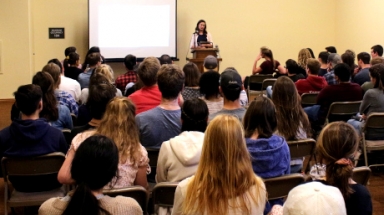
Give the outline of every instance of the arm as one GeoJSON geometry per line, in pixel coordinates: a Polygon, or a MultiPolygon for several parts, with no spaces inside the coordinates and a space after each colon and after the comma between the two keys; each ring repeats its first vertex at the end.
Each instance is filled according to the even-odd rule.
{"type": "Polygon", "coordinates": [[[195,48],[196,35],[194,34],[193,33],[190,41],[190,48],[195,48]]]}
{"type": "Polygon", "coordinates": [[[252,73],[253,75],[257,73],[260,73],[262,71],[261,67],[259,67],[258,68],[257,63],[261,58],[261,54],[259,54],[256,58],[254,62],[253,68],[252,69],[252,73]]]}
{"type": "Polygon", "coordinates": [[[143,187],[147,190],[149,190],[149,186],[148,186],[146,170],[147,170],[147,166],[139,166],[134,183],[135,185],[139,185],[143,187]]]}
{"type": "Polygon", "coordinates": [[[370,105],[370,101],[373,99],[374,99],[371,94],[372,91],[367,91],[364,95],[362,102],[359,109],[359,113],[361,114],[365,114],[367,111],[370,105]]]}
{"type": "Polygon", "coordinates": [[[62,166],[59,171],[58,176],[58,181],[62,184],[72,184],[76,182],[71,178],[71,171],[70,173],[71,166],[75,153],[74,147],[72,145],[69,150],[67,154],[67,156],[62,166]]]}
{"type": "Polygon", "coordinates": [[[283,69],[285,68],[281,65],[280,64],[277,68],[280,74],[286,74],[286,72],[287,74],[286,69],[283,69]]]}

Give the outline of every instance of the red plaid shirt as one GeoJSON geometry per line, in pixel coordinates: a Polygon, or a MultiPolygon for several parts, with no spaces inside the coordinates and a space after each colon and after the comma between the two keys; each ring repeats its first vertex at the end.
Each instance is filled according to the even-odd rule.
{"type": "Polygon", "coordinates": [[[131,82],[136,83],[137,79],[136,73],[133,71],[129,71],[124,74],[119,76],[118,77],[115,82],[117,88],[120,89],[123,94],[124,94],[125,90],[127,84],[131,82]]]}

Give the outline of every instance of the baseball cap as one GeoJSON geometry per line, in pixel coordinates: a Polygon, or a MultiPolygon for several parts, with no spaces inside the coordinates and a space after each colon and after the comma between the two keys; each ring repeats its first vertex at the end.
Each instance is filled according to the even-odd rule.
{"type": "Polygon", "coordinates": [[[205,57],[203,66],[207,69],[215,69],[218,65],[218,63],[217,58],[211,55],[209,55],[205,57]]]}
{"type": "Polygon", "coordinates": [[[226,69],[220,76],[220,85],[222,88],[231,89],[236,89],[242,86],[242,82],[241,77],[239,74],[239,73],[232,69],[226,69]]]}
{"type": "Polygon", "coordinates": [[[331,214],[344,215],[346,214],[346,209],[343,196],[342,195],[338,188],[331,186],[325,185],[320,182],[310,182],[305,184],[297,186],[290,191],[286,201],[285,202],[283,208],[283,215],[294,215],[298,214],[305,215],[327,215],[331,214]]]}

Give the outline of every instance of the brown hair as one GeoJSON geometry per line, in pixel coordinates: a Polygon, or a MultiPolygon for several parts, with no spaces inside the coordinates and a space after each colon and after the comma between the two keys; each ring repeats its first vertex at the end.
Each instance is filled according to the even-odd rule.
{"type": "Polygon", "coordinates": [[[159,72],[158,73],[158,85],[159,89],[162,94],[162,98],[169,99],[173,99],[177,98],[180,92],[182,91],[185,79],[185,77],[183,72],[177,65],[173,64],[166,64],[162,65],[159,72]]]}
{"type": "Polygon", "coordinates": [[[50,63],[43,67],[42,72],[46,72],[50,74],[52,76],[54,83],[54,89],[57,89],[59,86],[61,82],[61,70],[59,66],[54,63],[50,63]]]}
{"type": "MultiPolygon", "coordinates": [[[[371,66],[369,69],[370,75],[371,77],[376,79],[376,81],[374,87],[374,88],[378,88],[380,90],[384,91],[384,64],[378,64],[371,66]]],[[[376,57],[375,59],[377,59],[376,57]]]]}
{"type": "Polygon", "coordinates": [[[307,60],[307,67],[309,70],[310,74],[317,75],[319,71],[321,66],[319,61],[313,58],[311,58],[307,60]]]}
{"type": "Polygon", "coordinates": [[[139,65],[138,71],[138,75],[142,83],[146,86],[151,86],[157,83],[157,74],[160,68],[160,64],[159,60],[155,57],[146,57],[139,65]]]}
{"type": "Polygon", "coordinates": [[[49,73],[45,72],[38,72],[37,72],[34,77],[33,75],[32,84],[38,85],[41,89],[43,94],[43,109],[40,113],[40,117],[47,119],[49,121],[54,121],[58,120],[59,116],[58,107],[58,103],[55,96],[53,85],[54,87],[54,82],[52,77],[49,73]]]}
{"type": "Polygon", "coordinates": [[[199,81],[201,74],[196,64],[190,62],[186,64],[185,64],[183,68],[183,71],[185,75],[185,86],[192,87],[200,86],[199,85],[199,81]]]}
{"type": "Polygon", "coordinates": [[[384,58],[378,57],[376,58],[371,59],[370,63],[371,65],[372,66],[378,64],[383,64],[384,62],[384,58]]]}
{"type": "Polygon", "coordinates": [[[270,58],[270,59],[273,64],[273,70],[275,70],[276,64],[275,60],[274,60],[272,51],[269,48],[265,47],[261,47],[260,49],[262,57],[264,58],[266,57],[270,58]]]}
{"type": "Polygon", "coordinates": [[[86,61],[89,65],[90,66],[94,66],[98,64],[100,61],[101,63],[101,57],[100,53],[94,52],[96,53],[92,53],[88,55],[87,54],[86,61]]]}

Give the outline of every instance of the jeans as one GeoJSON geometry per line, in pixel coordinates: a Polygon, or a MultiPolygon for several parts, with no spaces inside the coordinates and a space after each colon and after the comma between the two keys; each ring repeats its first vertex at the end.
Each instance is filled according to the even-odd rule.
{"type": "Polygon", "coordinates": [[[311,122],[315,122],[318,121],[318,116],[320,108],[320,105],[314,105],[312,106],[311,106],[303,108],[304,112],[306,112],[308,116],[308,118],[311,122]]]}
{"type": "Polygon", "coordinates": [[[268,86],[266,89],[266,93],[267,97],[271,99],[272,97],[272,91],[273,93],[272,88],[272,86],[268,86]]]}

